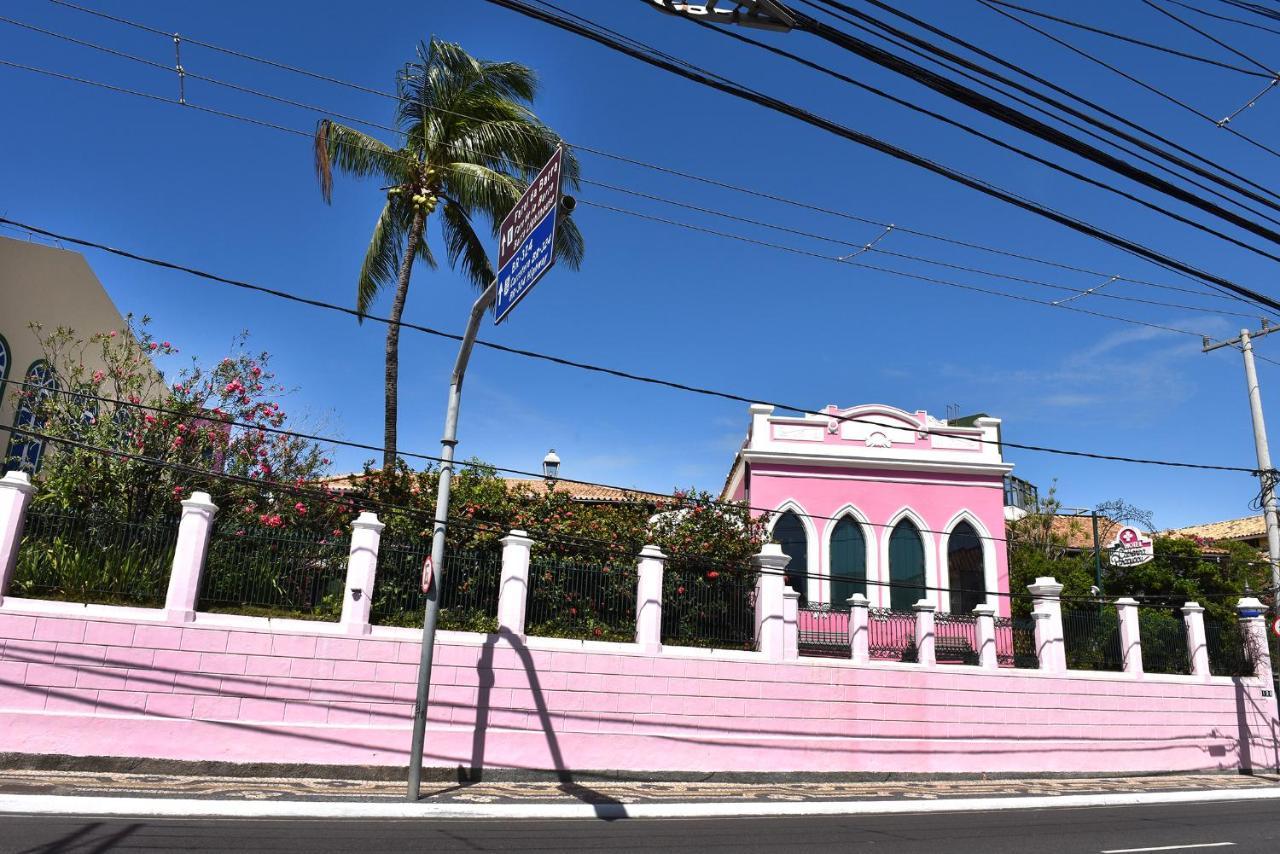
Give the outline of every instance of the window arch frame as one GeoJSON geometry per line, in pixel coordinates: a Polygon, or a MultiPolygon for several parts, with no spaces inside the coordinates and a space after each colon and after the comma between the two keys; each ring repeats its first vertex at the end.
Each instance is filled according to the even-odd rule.
{"type": "Polygon", "coordinates": [[[809,513],[794,499],[788,499],[777,505],[769,525],[769,532],[771,540],[778,523],[784,514],[789,511],[794,513],[803,528],[806,540],[806,590],[802,591],[806,604],[822,601],[822,591],[819,585],[822,579],[815,578],[815,568],[820,567],[818,534],[809,513]]]}
{"type": "Polygon", "coordinates": [[[875,590],[881,580],[877,545],[879,540],[875,535],[875,528],[865,514],[853,504],[847,503],[831,514],[824,531],[822,546],[823,557],[821,587],[825,601],[834,607],[843,607],[848,603],[834,601],[835,571],[833,560],[833,548],[836,529],[846,519],[856,524],[863,538],[864,550],[864,568],[866,595],[872,603],[876,602],[875,590]]]}
{"type": "Polygon", "coordinates": [[[5,382],[12,371],[13,353],[11,348],[7,340],[4,335],[0,332],[0,354],[3,354],[3,362],[0,366],[0,410],[2,412],[5,396],[9,383],[5,382]]]}
{"type": "MultiPolygon", "coordinates": [[[[967,522],[974,530],[982,547],[983,575],[983,586],[988,593],[999,593],[997,555],[996,544],[989,530],[973,512],[967,509],[962,509],[955,514],[944,527],[939,546],[940,554],[949,561],[950,538],[956,527],[963,522],[967,522]]],[[[950,575],[948,561],[946,577],[942,586],[946,587],[946,595],[941,597],[939,608],[950,613],[950,575]]],[[[996,595],[988,595],[984,604],[997,606],[997,614],[1001,612],[1000,596],[996,595]]]]}
{"type": "MultiPolygon", "coordinates": [[[[920,538],[924,553],[924,599],[938,607],[941,591],[928,588],[941,586],[929,580],[937,578],[937,540],[920,514],[909,506],[904,506],[891,515],[885,525],[879,551],[882,578],[876,580],[892,582],[892,567],[889,557],[889,550],[893,532],[901,521],[908,520],[912,522],[920,538]]],[[[879,584],[879,596],[875,601],[879,607],[888,608],[891,604],[891,592],[893,588],[885,584],[879,584]]]]}
{"type": "MultiPolygon", "coordinates": [[[[4,458],[0,463],[6,471],[12,469],[27,470],[33,473],[39,470],[46,447],[45,440],[32,437],[24,438],[23,426],[39,431],[43,425],[34,423],[37,419],[34,410],[29,407],[25,399],[20,399],[15,411],[4,458]],[[30,458],[26,447],[35,446],[34,460],[30,458]],[[20,457],[23,463],[15,464],[15,460],[20,457]]],[[[36,395],[56,394],[60,389],[56,370],[52,364],[43,358],[39,358],[31,363],[24,375],[24,390],[30,390],[30,386],[34,384],[32,378],[36,371],[42,369],[47,370],[46,380],[40,380],[40,388],[36,395]]]]}

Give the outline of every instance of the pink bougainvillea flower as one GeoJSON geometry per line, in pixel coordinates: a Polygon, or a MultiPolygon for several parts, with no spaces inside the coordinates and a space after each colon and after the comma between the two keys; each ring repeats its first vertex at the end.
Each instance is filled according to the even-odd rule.
{"type": "Polygon", "coordinates": [[[303,514],[305,513],[307,508],[301,501],[295,504],[294,508],[298,513],[303,514]]]}
{"type": "Polygon", "coordinates": [[[719,577],[719,572],[713,570],[706,573],[706,578],[713,580],[719,577]]]}
{"type": "Polygon", "coordinates": [[[154,351],[159,349],[159,345],[155,342],[151,342],[148,347],[149,350],[154,351]]]}
{"type": "Polygon", "coordinates": [[[95,370],[92,375],[93,382],[97,383],[101,383],[105,378],[105,373],[101,370],[95,370]]]}

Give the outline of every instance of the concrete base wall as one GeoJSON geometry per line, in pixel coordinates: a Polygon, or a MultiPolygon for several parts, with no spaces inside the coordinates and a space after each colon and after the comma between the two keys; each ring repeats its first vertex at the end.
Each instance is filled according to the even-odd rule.
{"type": "MultiPolygon", "coordinates": [[[[427,763],[438,767],[645,771],[972,772],[1136,772],[1275,768],[1280,761],[1275,700],[1263,680],[1043,672],[804,659],[786,663],[766,662],[760,654],[673,648],[648,656],[632,645],[442,632],[439,638],[426,748],[427,763]]],[[[158,612],[91,606],[70,617],[64,604],[7,599],[0,609],[0,731],[5,752],[214,761],[403,766],[407,761],[418,648],[414,630],[375,628],[371,636],[343,637],[336,625],[200,614],[194,623],[166,624],[158,612]]]]}

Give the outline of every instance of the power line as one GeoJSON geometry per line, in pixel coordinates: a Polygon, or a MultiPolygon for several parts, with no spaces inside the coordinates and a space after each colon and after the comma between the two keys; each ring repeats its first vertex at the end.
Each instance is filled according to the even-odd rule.
{"type": "Polygon", "coordinates": [[[1017,10],[1030,15],[1055,22],[1127,43],[1136,45],[1186,59],[1255,77],[1268,78],[1272,76],[1264,71],[1256,71],[1172,48],[1099,28],[1076,21],[1071,20],[1003,0],[988,0],[997,5],[1017,10]]]}
{"type": "Polygon", "coordinates": [[[1280,158],[1280,151],[1263,144],[1210,116],[1197,108],[1117,67],[1088,53],[1017,16],[998,8],[983,0],[975,0],[987,8],[1033,31],[1078,55],[1114,73],[1205,121],[1209,122],[1259,149],[1280,158]]]}
{"type": "Polygon", "coordinates": [[[832,134],[942,176],[948,179],[1130,252],[1146,259],[1226,288],[1274,310],[1280,309],[1280,303],[1219,276],[1199,270],[1190,265],[1031,200],[874,137],[741,85],[725,83],[629,47],[613,39],[560,17],[542,12],[519,0],[487,0],[495,4],[599,43],[623,54],[708,87],[797,119],[832,134]]]}
{"type": "MultiPolygon", "coordinates": [[[[747,404],[767,404],[779,409],[829,418],[842,422],[868,423],[877,426],[893,426],[863,418],[831,414],[819,409],[756,398],[628,372],[477,339],[476,344],[493,350],[629,380],[747,404]]],[[[391,324],[390,319],[370,314],[360,315],[355,309],[302,296],[261,285],[225,277],[187,266],[138,254],[81,238],[64,235],[1,216],[0,221],[73,244],[96,249],[143,263],[188,274],[195,277],[385,324],[391,324]]],[[[1032,451],[1111,461],[1194,469],[1256,473],[1253,468],[1150,459],[1044,447],[1008,441],[973,438],[975,442],[1032,451]]],[[[461,336],[418,324],[400,320],[400,327],[460,342],[461,336]]],[[[921,426],[917,432],[938,435],[951,435],[945,431],[921,426]]]]}
{"type": "Polygon", "coordinates": [[[1183,8],[1214,19],[1238,24],[1263,31],[1269,32],[1273,34],[1280,35],[1280,29],[1271,28],[1264,25],[1234,17],[1217,14],[1191,5],[1180,0],[1169,0],[1174,4],[1183,8]]]}
{"type": "Polygon", "coordinates": [[[1164,8],[1151,0],[1141,0],[1144,4],[1189,29],[1222,48],[1247,61],[1263,71],[1263,76],[1274,78],[1280,75],[1277,71],[1245,53],[1220,40],[1206,31],[1198,27],[1174,13],[1164,8]]]}
{"type": "MultiPolygon", "coordinates": [[[[852,220],[871,223],[875,221],[846,213],[827,209],[744,187],[634,159],[615,153],[576,143],[568,143],[577,150],[610,159],[765,199],[852,220]]],[[[349,88],[400,102],[400,96],[327,75],[187,37],[187,41],[233,56],[349,88]]],[[[1036,258],[1005,250],[962,241],[897,225],[898,230],[921,237],[1053,266],[1101,277],[1112,275],[1036,258]]],[[[348,117],[334,111],[280,97],[267,93],[201,75],[202,80],[293,106],[343,118],[397,133],[401,133],[398,129],[379,124],[363,118],[348,117]]],[[[170,34],[163,30],[84,7],[62,0],[50,0],[50,2],[168,38],[170,34]]],[[[168,67],[137,57],[39,28],[33,28],[40,32],[139,61],[170,72],[168,67]]],[[[1137,284],[1189,293],[1199,292],[1128,277],[1116,277],[1137,284]]],[[[188,102],[172,101],[143,93],[138,93],[105,86],[129,94],[139,94],[150,98],[183,105],[188,102]]],[[[62,76],[66,79],[95,85],[93,81],[86,81],[51,72],[55,76],[62,76]]],[[[39,73],[44,71],[26,66],[13,66],[39,73]]],[[[288,129],[291,133],[311,135],[304,131],[288,129]]],[[[205,111],[228,117],[222,113],[205,109],[205,111]]],[[[466,119],[471,117],[445,110],[466,119]]],[[[247,120],[259,124],[263,124],[254,120],[247,120]]],[[[883,227],[886,223],[876,223],[883,227]]],[[[1179,270],[1179,275],[1187,275],[1179,270]]],[[[1239,296],[1230,296],[1238,300],[1239,296]]]]}

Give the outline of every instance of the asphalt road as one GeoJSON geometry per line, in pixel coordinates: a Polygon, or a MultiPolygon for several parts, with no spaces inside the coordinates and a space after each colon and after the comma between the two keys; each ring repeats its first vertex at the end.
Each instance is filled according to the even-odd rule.
{"type": "Polygon", "coordinates": [[[457,852],[517,851],[524,852],[666,851],[677,852],[884,852],[888,854],[1076,854],[1154,849],[1195,854],[1274,852],[1280,839],[1280,804],[1274,801],[1243,801],[1211,804],[858,817],[542,821],[538,820],[355,820],[145,819],[44,816],[0,816],[0,851],[35,853],[193,850],[228,851],[382,852],[386,851],[457,852]]]}

